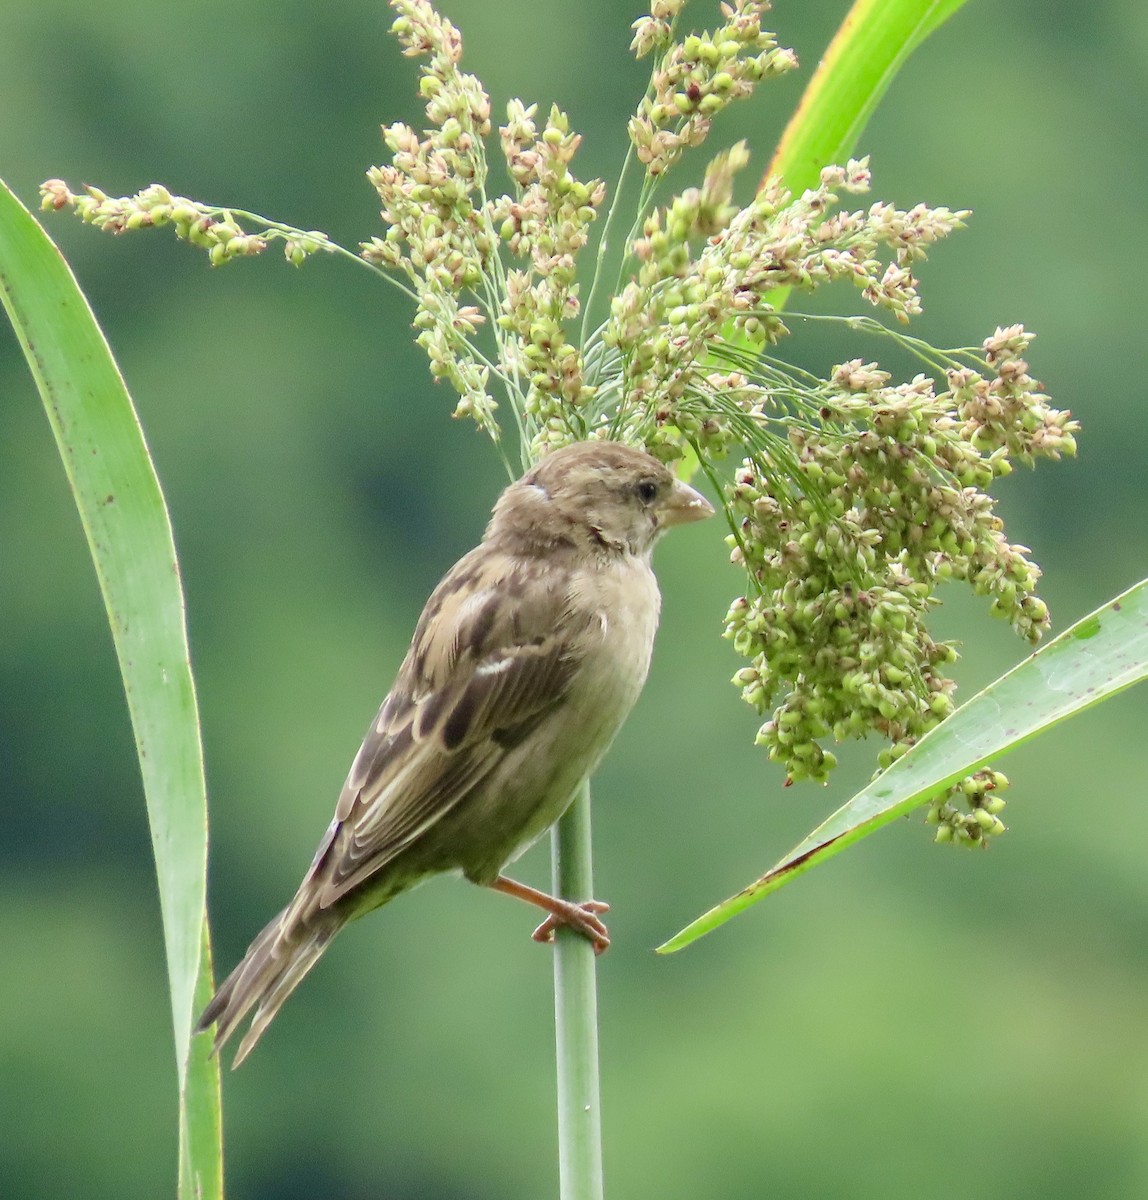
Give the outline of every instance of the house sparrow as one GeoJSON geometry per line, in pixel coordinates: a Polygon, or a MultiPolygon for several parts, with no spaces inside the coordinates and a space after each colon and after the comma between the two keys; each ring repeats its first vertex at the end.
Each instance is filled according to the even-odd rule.
{"type": "Polygon", "coordinates": [[[661,601],[649,560],[653,543],[667,527],[710,516],[712,505],[646,452],[609,441],[591,441],[557,449],[501,494],[481,543],[450,570],[428,600],[403,663],[350,769],[334,815],[295,898],[259,935],[200,1016],[197,1033],[218,1021],[213,1048],[218,1051],[253,1006],[259,1005],[234,1061],[244,1060],[281,1006],[343,926],[435,873],[458,869],[470,881],[531,902],[550,914],[533,936],[547,942],[558,925],[569,925],[602,951],[610,944],[599,901],[574,904],[508,879],[501,870],[560,817],[607,750],[645,683],[661,601]]]}

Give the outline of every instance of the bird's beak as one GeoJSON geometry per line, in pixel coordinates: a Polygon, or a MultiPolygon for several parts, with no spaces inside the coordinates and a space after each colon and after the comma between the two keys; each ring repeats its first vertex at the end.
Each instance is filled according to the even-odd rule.
{"type": "Polygon", "coordinates": [[[676,480],[670,492],[659,507],[659,516],[660,524],[666,527],[693,522],[713,515],[715,510],[708,500],[697,491],[680,480],[676,480]]]}

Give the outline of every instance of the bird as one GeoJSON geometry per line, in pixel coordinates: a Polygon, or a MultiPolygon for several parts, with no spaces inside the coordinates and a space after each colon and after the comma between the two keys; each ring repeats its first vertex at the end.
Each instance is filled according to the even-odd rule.
{"type": "Polygon", "coordinates": [[[650,563],[652,546],[665,529],[713,515],[711,503],[645,450],[612,440],[577,441],[549,453],[499,496],[481,542],[447,572],[426,603],[401,666],[351,766],[332,818],[294,898],[262,931],[201,1013],[195,1033],[216,1027],[212,1051],[217,1054],[253,1008],[255,1012],[235,1056],[233,1068],[247,1057],[283,1004],[344,926],[436,873],[448,872],[531,903],[548,913],[532,936],[550,942],[558,926],[569,926],[603,952],[610,943],[600,900],[573,903],[512,880],[502,870],[559,819],[606,752],[637,699],[648,673],[661,596],[650,563]]]}

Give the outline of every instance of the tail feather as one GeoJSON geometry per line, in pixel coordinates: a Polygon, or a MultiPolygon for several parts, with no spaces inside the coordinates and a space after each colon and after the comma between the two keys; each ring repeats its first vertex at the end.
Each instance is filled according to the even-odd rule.
{"type": "Polygon", "coordinates": [[[236,1067],[247,1057],[284,1002],[314,965],[346,920],[341,914],[332,910],[312,912],[305,921],[286,923],[286,908],[268,924],[252,943],[243,959],[222,984],[199,1018],[195,1032],[202,1032],[217,1022],[212,1052],[218,1053],[253,1007],[258,1006],[249,1028],[242,1040],[232,1065],[236,1067]]]}

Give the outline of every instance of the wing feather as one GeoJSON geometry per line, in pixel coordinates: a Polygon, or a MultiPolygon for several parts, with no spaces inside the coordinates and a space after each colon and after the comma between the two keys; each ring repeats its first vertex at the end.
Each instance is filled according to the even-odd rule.
{"type": "Polygon", "coordinates": [[[429,600],[392,691],[384,701],[353,763],[332,821],[297,899],[327,907],[367,880],[457,806],[495,770],[507,752],[546,715],[561,706],[580,663],[575,647],[581,643],[570,612],[568,578],[552,564],[530,570],[480,546],[450,571],[429,600]]]}

